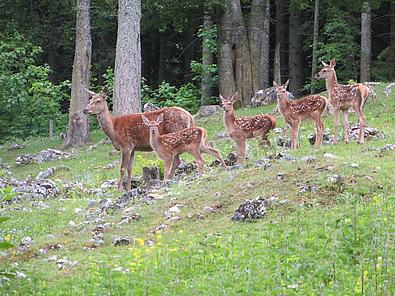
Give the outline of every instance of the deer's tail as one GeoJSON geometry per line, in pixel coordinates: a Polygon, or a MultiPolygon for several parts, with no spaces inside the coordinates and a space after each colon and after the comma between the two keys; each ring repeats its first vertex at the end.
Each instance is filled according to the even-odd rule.
{"type": "Polygon", "coordinates": [[[277,125],[277,121],[275,117],[271,115],[266,115],[269,119],[271,123],[271,125],[269,129],[270,130],[271,130],[275,129],[277,125]]]}

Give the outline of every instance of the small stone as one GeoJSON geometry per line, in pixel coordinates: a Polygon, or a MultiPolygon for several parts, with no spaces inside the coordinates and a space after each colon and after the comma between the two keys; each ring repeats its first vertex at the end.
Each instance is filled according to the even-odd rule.
{"type": "Polygon", "coordinates": [[[24,148],[26,146],[16,143],[14,145],[13,143],[10,147],[9,149],[8,147],[8,151],[12,151],[24,148]]]}
{"type": "Polygon", "coordinates": [[[359,164],[355,163],[352,163],[351,166],[353,168],[359,168],[359,164]]]}
{"type": "Polygon", "coordinates": [[[113,242],[112,240],[112,245],[117,246],[122,246],[131,244],[131,239],[127,237],[114,237],[113,242]]]}
{"type": "Polygon", "coordinates": [[[180,220],[180,217],[178,216],[171,216],[173,217],[168,217],[170,218],[166,219],[166,222],[172,222],[180,220]]]}
{"type": "Polygon", "coordinates": [[[77,225],[74,221],[70,220],[69,223],[70,228],[71,227],[75,227],[77,225]]]}
{"type": "Polygon", "coordinates": [[[329,153],[324,153],[324,157],[332,159],[334,159],[338,157],[333,154],[329,153]]]}
{"type": "Polygon", "coordinates": [[[81,208],[75,208],[74,211],[74,213],[79,214],[83,211],[82,210],[81,208]]]}
{"type": "Polygon", "coordinates": [[[332,175],[328,177],[327,180],[330,183],[339,183],[343,180],[342,179],[340,175],[332,175]]]}
{"type": "Polygon", "coordinates": [[[205,205],[204,207],[204,211],[208,213],[211,213],[215,211],[214,208],[213,208],[209,206],[205,205]]]}
{"type": "Polygon", "coordinates": [[[312,156],[304,156],[301,160],[306,163],[311,163],[316,161],[316,158],[312,156]]]}

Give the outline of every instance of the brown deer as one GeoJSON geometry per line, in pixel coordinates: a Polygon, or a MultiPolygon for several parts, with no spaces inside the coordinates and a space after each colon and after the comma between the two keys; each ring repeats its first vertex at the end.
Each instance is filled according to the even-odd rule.
{"type": "Polygon", "coordinates": [[[334,122],[334,137],[333,142],[337,144],[338,138],[338,127],[339,111],[342,111],[343,116],[344,139],[347,144],[349,142],[348,129],[348,109],[353,108],[359,118],[360,130],[358,144],[364,144],[364,130],[366,125],[366,121],[363,109],[364,105],[369,93],[369,89],[365,84],[358,83],[351,85],[342,85],[337,83],[336,71],[335,70],[336,63],[335,59],[332,59],[329,65],[323,62],[322,63],[324,67],[314,76],[318,79],[325,79],[329,98],[329,103],[333,106],[334,122]]]}
{"type": "MultiPolygon", "coordinates": [[[[131,186],[132,168],[135,151],[152,151],[150,143],[150,134],[149,130],[142,121],[142,113],[138,113],[118,116],[112,116],[109,110],[107,103],[108,90],[105,87],[101,93],[97,93],[87,90],[91,97],[88,104],[83,111],[83,113],[96,115],[101,127],[104,132],[110,139],[116,149],[121,151],[122,155],[122,159],[120,171],[120,177],[117,190],[121,191],[126,170],[128,174],[126,190],[130,190],[131,186]]],[[[160,134],[170,133],[194,126],[194,120],[191,114],[182,108],[175,107],[171,107],[144,113],[147,118],[154,119],[163,113],[163,123],[158,130],[160,134]]],[[[176,168],[180,162],[178,155],[174,160],[173,166],[176,168]]]]}
{"type": "Polygon", "coordinates": [[[326,98],[319,95],[311,95],[295,100],[289,100],[288,97],[287,87],[289,83],[289,79],[284,85],[277,85],[273,80],[273,84],[276,88],[278,106],[277,108],[284,118],[284,119],[291,127],[291,149],[296,149],[298,146],[298,136],[300,123],[307,119],[311,119],[315,122],[316,130],[315,147],[319,148],[322,144],[324,129],[322,121],[322,114],[326,106],[326,98]]]}
{"type": "Polygon", "coordinates": [[[262,144],[266,141],[270,146],[270,142],[267,137],[268,132],[276,127],[276,120],[273,116],[269,115],[258,115],[250,117],[242,117],[236,118],[233,105],[237,100],[237,92],[230,99],[226,99],[220,94],[220,98],[222,102],[222,106],[224,110],[224,123],[226,128],[229,135],[236,143],[236,155],[238,164],[241,160],[245,160],[245,153],[246,139],[253,138],[259,138],[262,144]]]}
{"type": "Polygon", "coordinates": [[[217,158],[225,169],[226,165],[221,156],[218,150],[215,149],[208,146],[207,142],[207,133],[205,129],[200,127],[194,127],[188,128],[172,133],[160,135],[159,132],[159,128],[163,121],[163,113],[161,113],[156,120],[150,120],[142,114],[142,119],[145,125],[149,127],[150,131],[150,143],[153,149],[164,162],[164,178],[167,179],[171,178],[176,168],[175,163],[175,158],[178,158],[181,153],[188,152],[194,157],[198,164],[199,175],[202,176],[204,164],[201,153],[209,154],[217,158]]]}

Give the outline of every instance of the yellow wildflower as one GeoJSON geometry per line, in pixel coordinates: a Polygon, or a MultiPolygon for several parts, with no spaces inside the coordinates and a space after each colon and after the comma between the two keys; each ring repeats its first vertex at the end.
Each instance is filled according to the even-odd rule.
{"type": "Polygon", "coordinates": [[[7,234],[4,238],[5,241],[9,241],[11,239],[11,235],[9,234],[7,234]]]}
{"type": "Polygon", "coordinates": [[[136,240],[137,244],[140,246],[144,245],[144,239],[139,238],[137,239],[136,240]]]}

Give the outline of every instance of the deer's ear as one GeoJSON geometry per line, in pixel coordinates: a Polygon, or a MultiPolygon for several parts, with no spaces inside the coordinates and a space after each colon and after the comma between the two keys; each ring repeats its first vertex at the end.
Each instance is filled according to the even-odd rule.
{"type": "Polygon", "coordinates": [[[231,100],[233,103],[237,101],[238,99],[237,100],[238,92],[237,92],[232,96],[231,100]]]}
{"type": "Polygon", "coordinates": [[[289,78],[284,85],[285,90],[288,86],[289,84],[289,78]]]}
{"type": "Polygon", "coordinates": [[[219,96],[221,101],[223,102],[227,100],[220,94],[219,96]]]}
{"type": "Polygon", "coordinates": [[[160,124],[163,122],[164,115],[162,112],[158,117],[156,121],[159,125],[160,124]]]}
{"type": "Polygon", "coordinates": [[[324,62],[322,60],[321,62],[325,68],[326,67],[329,65],[324,62]]]}
{"type": "Polygon", "coordinates": [[[148,126],[150,122],[149,120],[146,116],[142,115],[142,120],[144,124],[148,126]]]}
{"type": "Polygon", "coordinates": [[[336,66],[336,61],[337,60],[333,59],[330,61],[330,65],[332,68],[336,66]]]}
{"type": "Polygon", "coordinates": [[[274,81],[273,82],[273,86],[278,87],[277,83],[274,81]]]}
{"type": "Polygon", "coordinates": [[[87,89],[84,87],[81,88],[88,93],[91,98],[93,96],[96,95],[96,93],[87,89]]]}
{"type": "Polygon", "coordinates": [[[107,86],[104,86],[102,90],[102,94],[105,94],[103,95],[108,96],[109,91],[107,86]]]}

